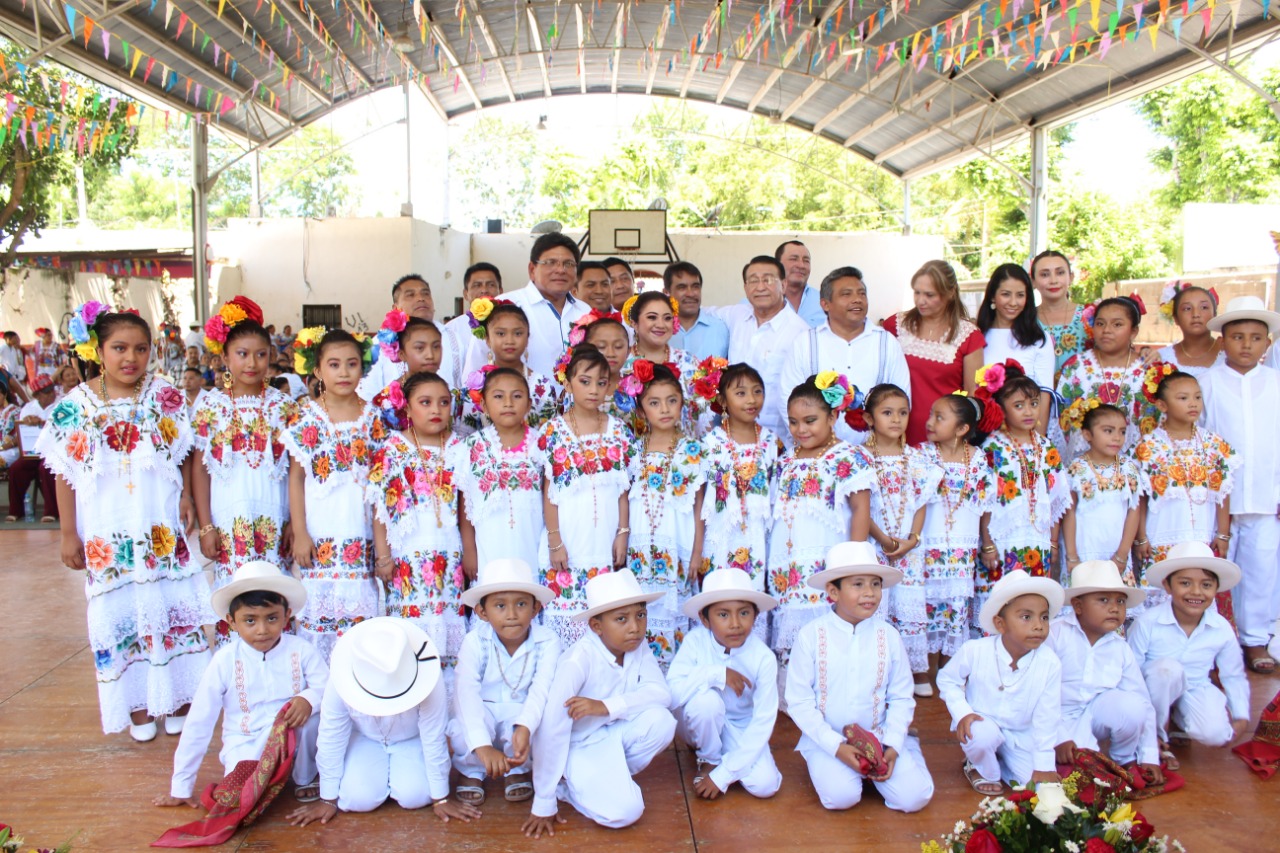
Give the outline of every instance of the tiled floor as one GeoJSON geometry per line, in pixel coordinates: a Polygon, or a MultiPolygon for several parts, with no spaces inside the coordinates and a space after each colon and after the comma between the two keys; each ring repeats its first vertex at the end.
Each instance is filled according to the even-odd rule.
{"type": "MultiPolygon", "coordinates": [[[[141,851],[168,827],[196,818],[192,810],[153,808],[151,798],[167,791],[174,740],[163,736],[150,744],[136,745],[124,734],[105,736],[101,733],[84,620],[82,579],[59,565],[57,534],[50,531],[0,531],[0,711],[0,821],[17,827],[32,845],[52,846],[74,836],[76,850],[141,851]]],[[[408,813],[392,805],[369,815],[341,815],[327,827],[293,828],[282,819],[293,797],[287,792],[257,825],[237,834],[222,850],[521,850],[666,851],[744,849],[753,851],[874,849],[915,852],[922,841],[936,837],[970,814],[980,798],[963,782],[959,750],[948,733],[946,711],[938,699],[925,699],[916,710],[925,754],[938,788],[933,802],[919,815],[890,813],[874,793],[850,812],[828,813],[819,806],[799,755],[793,751],[797,730],[781,717],[772,745],[785,782],[773,800],[757,802],[738,789],[711,804],[691,797],[692,756],[683,749],[664,752],[639,778],[646,796],[647,812],[637,825],[622,831],[599,830],[566,807],[570,820],[554,838],[531,842],[517,832],[528,810],[491,799],[478,823],[441,825],[428,811],[408,813]]],[[[1280,847],[1280,777],[1263,783],[1228,751],[1193,746],[1181,751],[1188,788],[1141,804],[1158,831],[1178,838],[1192,851],[1274,851],[1280,847]]],[[[1254,716],[1280,687],[1280,678],[1252,676],[1254,716]]],[[[214,750],[204,764],[200,785],[214,780],[219,771],[214,750]]]]}

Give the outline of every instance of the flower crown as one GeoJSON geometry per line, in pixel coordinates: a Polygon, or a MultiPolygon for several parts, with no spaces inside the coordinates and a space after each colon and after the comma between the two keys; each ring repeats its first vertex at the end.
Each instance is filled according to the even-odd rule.
{"type": "Polygon", "coordinates": [[[817,374],[813,384],[820,392],[825,402],[836,412],[842,412],[846,423],[855,430],[864,431],[868,429],[865,418],[864,403],[865,397],[856,386],[850,383],[846,376],[834,370],[826,370],[817,374]]]}
{"type": "Polygon", "coordinates": [[[712,403],[713,410],[720,408],[716,402],[723,372],[728,366],[727,359],[714,356],[709,356],[698,364],[691,378],[691,389],[694,395],[704,400],[712,403]]]}
{"type": "Polygon", "coordinates": [[[1150,365],[1144,373],[1142,387],[1143,393],[1148,402],[1154,404],[1157,399],[1156,395],[1160,382],[1177,370],[1176,366],[1168,362],[1156,361],[1150,365]]]}
{"type": "MultiPolygon", "coordinates": [[[[642,294],[635,294],[626,300],[621,310],[621,316],[622,320],[628,327],[635,328],[634,324],[631,318],[632,310],[636,302],[642,294]]],[[[673,313],[673,332],[680,332],[679,311],[679,305],[677,300],[673,297],[667,297],[673,313]]]]}
{"type": "Polygon", "coordinates": [[[393,430],[403,430],[408,426],[407,407],[407,400],[404,395],[403,386],[401,380],[397,379],[373,397],[370,401],[374,408],[379,409],[384,422],[393,430]]]}
{"type": "MultiPolygon", "coordinates": [[[[295,372],[302,376],[310,375],[315,369],[320,343],[328,330],[321,326],[303,328],[297,335],[294,345],[294,364],[295,372]]],[[[366,372],[376,359],[374,343],[376,339],[364,333],[352,333],[361,354],[362,372],[366,372]]]]}
{"type": "Polygon", "coordinates": [[[986,395],[978,395],[980,399],[989,399],[1002,389],[1008,377],[1008,369],[1015,369],[1020,375],[1025,375],[1025,370],[1019,361],[1013,359],[1007,359],[1002,363],[993,363],[982,366],[975,373],[975,381],[978,391],[985,391],[986,395]]]}
{"type": "MultiPolygon", "coordinates": [[[[645,387],[653,381],[655,376],[654,370],[656,363],[646,359],[638,359],[631,364],[631,372],[622,377],[617,388],[630,397],[638,399],[645,387]]],[[[662,365],[671,371],[677,381],[681,378],[680,369],[673,363],[667,362],[662,365]]]]}
{"type": "Polygon", "coordinates": [[[237,325],[247,320],[262,325],[263,313],[257,303],[243,296],[237,296],[222,305],[218,312],[209,318],[204,327],[204,339],[206,347],[212,354],[222,354],[229,332],[237,325]]]}
{"type": "Polygon", "coordinates": [[[1001,407],[994,404],[992,400],[977,395],[971,396],[963,390],[955,390],[951,395],[964,398],[974,409],[977,416],[976,429],[981,432],[989,434],[998,429],[1004,423],[1004,414],[1001,407]]]}
{"type": "MultiPolygon", "coordinates": [[[[408,315],[403,311],[397,308],[393,308],[386,314],[379,330],[375,335],[375,339],[378,344],[378,352],[392,362],[400,361],[399,348],[399,333],[405,329],[409,319],[408,315]]],[[[376,363],[377,356],[373,359],[376,363]]]]}
{"type": "MultiPolygon", "coordinates": [[[[1184,290],[1199,286],[1189,281],[1174,280],[1167,283],[1161,291],[1158,309],[1162,317],[1168,320],[1173,320],[1174,303],[1179,293],[1184,290]]],[[[1215,288],[1201,288],[1208,292],[1216,309],[1220,301],[1215,288]]]]}
{"type": "Polygon", "coordinates": [[[478,409],[483,410],[483,389],[486,376],[498,367],[494,364],[487,364],[466,376],[465,385],[465,390],[469,399],[478,409]]]}
{"type": "Polygon", "coordinates": [[[97,320],[102,314],[111,312],[108,305],[91,299],[76,308],[69,323],[69,331],[77,356],[87,362],[102,363],[98,349],[98,337],[94,326],[97,320]]]}
{"type": "Polygon", "coordinates": [[[501,304],[514,304],[509,299],[492,299],[485,297],[475,299],[471,302],[467,312],[468,322],[473,336],[484,341],[487,337],[487,322],[495,307],[501,304]]]}
{"type": "MultiPolygon", "coordinates": [[[[567,387],[567,368],[572,358],[574,346],[570,345],[557,361],[553,369],[553,375],[557,382],[563,387],[567,387]]],[[[572,342],[572,331],[570,337],[572,342]]]]}
{"type": "Polygon", "coordinates": [[[1091,411],[1102,405],[1102,401],[1096,396],[1092,396],[1076,399],[1066,409],[1062,411],[1059,417],[1060,424],[1064,431],[1079,431],[1082,427],[1085,416],[1091,411]]]}
{"type": "Polygon", "coordinates": [[[623,316],[617,312],[601,312],[593,308],[589,313],[577,319],[569,333],[568,340],[571,348],[583,342],[590,326],[601,320],[613,320],[620,324],[624,322],[623,316]]]}

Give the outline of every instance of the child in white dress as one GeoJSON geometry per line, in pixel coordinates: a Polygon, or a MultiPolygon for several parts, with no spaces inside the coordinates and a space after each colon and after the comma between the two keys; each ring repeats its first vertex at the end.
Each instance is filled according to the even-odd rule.
{"type": "Polygon", "coordinates": [[[702,592],[683,603],[683,610],[688,619],[702,622],[687,635],[667,673],[679,735],[696,751],[697,769],[693,782],[696,793],[703,799],[716,799],[737,782],[754,797],[771,797],[778,791],[782,779],[768,745],[776,722],[779,705],[777,690],[777,661],[770,648],[753,633],[754,624],[761,613],[776,608],[776,600],[753,589],[750,578],[738,569],[726,568],[711,572],[703,579],[702,592]]]}
{"type": "Polygon", "coordinates": [[[573,399],[567,411],[545,425],[538,436],[538,446],[545,459],[544,512],[549,547],[542,561],[545,582],[554,594],[543,620],[567,645],[582,635],[586,625],[572,617],[585,608],[585,584],[597,575],[625,566],[629,526],[629,470],[636,450],[631,433],[623,423],[600,410],[609,381],[609,366],[602,353],[586,342],[574,348],[566,369],[566,387],[573,399]]]}
{"type": "MultiPolygon", "coordinates": [[[[420,372],[438,373],[442,360],[442,335],[439,328],[433,322],[393,309],[386,316],[376,338],[379,355],[374,368],[362,377],[357,386],[357,395],[364,401],[374,402],[377,395],[405,376],[420,372]]],[[[295,363],[297,360],[297,350],[295,346],[295,363]]],[[[299,375],[308,375],[299,369],[299,375]]],[[[394,423],[392,428],[402,428],[394,423]]]]}
{"type": "Polygon", "coordinates": [[[684,431],[681,418],[685,407],[683,390],[678,377],[666,366],[641,359],[632,363],[630,377],[641,384],[636,407],[646,425],[640,451],[632,458],[631,479],[627,564],[646,590],[664,593],[648,609],[649,644],[665,673],[689,626],[680,608],[691,594],[701,556],[704,526],[701,507],[704,498],[703,455],[699,441],[684,431]]]}
{"type": "Polygon", "coordinates": [[[145,373],[151,350],[150,327],[134,313],[111,313],[104,304],[90,301],[72,313],[71,332],[79,357],[102,365],[99,378],[76,387],[54,407],[34,449],[57,476],[62,563],[85,573],[89,643],[96,673],[103,731],[110,734],[128,728],[133,739],[144,742],[156,738],[155,716],[166,715],[166,732],[179,735],[188,706],[209,661],[208,648],[200,626],[214,623],[207,586],[197,562],[191,560],[183,529],[194,509],[182,501],[182,463],[193,445],[183,393],[163,379],[145,373]]]}
{"type": "Polygon", "coordinates": [[[373,450],[386,436],[386,428],[378,410],[364,404],[354,391],[367,362],[368,344],[339,329],[326,332],[318,328],[301,330],[294,352],[324,385],[319,398],[300,405],[290,416],[282,438],[291,456],[290,505],[294,538],[293,554],[308,593],[307,606],[296,616],[298,635],[313,642],[327,661],[337,639],[354,624],[378,614],[379,598],[373,571],[374,557],[370,513],[363,496],[373,450]]]}
{"type": "Polygon", "coordinates": [[[507,368],[524,375],[529,389],[530,405],[526,421],[530,427],[537,429],[561,411],[563,389],[552,377],[537,373],[525,365],[524,360],[529,340],[529,321],[523,309],[506,300],[482,298],[472,302],[467,315],[474,336],[484,343],[489,353],[489,364],[467,375],[465,387],[457,389],[458,408],[454,428],[459,435],[466,436],[492,424],[483,407],[484,374],[491,369],[507,368]]]}
{"type": "Polygon", "coordinates": [[[1086,411],[1079,429],[1088,449],[1066,469],[1072,495],[1072,505],[1063,516],[1061,524],[1066,551],[1066,571],[1070,571],[1083,562],[1105,560],[1114,562],[1128,586],[1137,586],[1130,557],[1139,524],[1141,489],[1138,467],[1130,457],[1122,455],[1126,426],[1124,412],[1113,406],[1102,404],[1086,411]]]}
{"type": "Polygon", "coordinates": [[[410,619],[426,632],[440,652],[445,687],[451,696],[454,669],[467,627],[461,595],[465,587],[456,485],[451,464],[454,456],[449,447],[455,440],[448,426],[453,396],[443,379],[432,373],[412,373],[404,379],[401,395],[388,395],[396,406],[396,419],[408,422],[405,431],[390,432],[372,455],[364,497],[373,514],[374,573],[385,589],[385,615],[410,619]]]}

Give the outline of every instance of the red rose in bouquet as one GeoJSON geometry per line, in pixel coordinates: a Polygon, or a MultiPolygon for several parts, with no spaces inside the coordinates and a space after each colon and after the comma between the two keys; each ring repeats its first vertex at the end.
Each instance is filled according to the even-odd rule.
{"type": "Polygon", "coordinates": [[[1001,853],[1002,849],[996,836],[990,831],[986,829],[977,829],[970,837],[965,847],[965,853],[1001,853]]]}
{"type": "Polygon", "coordinates": [[[1084,849],[1086,853],[1115,853],[1115,848],[1104,840],[1096,837],[1089,839],[1084,849]]]}

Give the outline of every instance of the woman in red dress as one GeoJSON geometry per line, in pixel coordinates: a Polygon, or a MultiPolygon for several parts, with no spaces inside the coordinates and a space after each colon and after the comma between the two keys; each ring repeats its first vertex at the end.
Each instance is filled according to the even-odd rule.
{"type": "Polygon", "coordinates": [[[883,327],[898,338],[911,372],[911,409],[906,436],[909,445],[918,445],[926,441],[925,426],[932,404],[939,398],[960,389],[972,394],[975,388],[975,373],[981,367],[985,341],[983,335],[971,321],[961,300],[956,276],[950,264],[940,260],[932,260],[925,263],[912,277],[913,309],[888,318],[883,327]]]}

